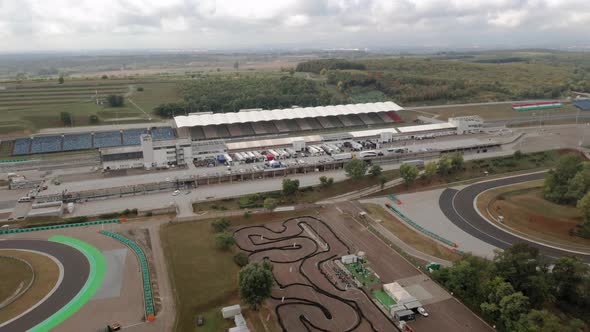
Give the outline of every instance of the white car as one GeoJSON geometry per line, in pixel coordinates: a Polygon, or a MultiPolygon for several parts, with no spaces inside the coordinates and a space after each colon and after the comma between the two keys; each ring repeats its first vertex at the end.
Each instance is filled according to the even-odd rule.
{"type": "Polygon", "coordinates": [[[429,315],[429,313],[422,307],[418,307],[417,310],[419,314],[425,317],[428,317],[429,315]]]}
{"type": "Polygon", "coordinates": [[[176,196],[180,194],[180,191],[179,190],[175,190],[172,195],[172,196],[176,196]]]}

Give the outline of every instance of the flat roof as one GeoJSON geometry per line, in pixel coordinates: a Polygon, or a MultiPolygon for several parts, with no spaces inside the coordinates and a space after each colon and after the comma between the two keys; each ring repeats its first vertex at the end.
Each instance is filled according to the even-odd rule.
{"type": "Polygon", "coordinates": [[[401,133],[411,133],[429,131],[437,130],[450,129],[455,129],[458,127],[454,125],[446,122],[444,123],[429,124],[423,125],[410,126],[402,127],[397,127],[397,130],[401,133]]]}
{"type": "Polygon", "coordinates": [[[299,107],[295,108],[255,111],[224,113],[204,114],[184,116],[178,116],[174,118],[175,123],[178,128],[187,127],[240,123],[307,118],[356,114],[376,113],[402,110],[403,108],[393,102],[389,101],[385,102],[339,105],[329,106],[307,107],[303,108],[299,107]]]}

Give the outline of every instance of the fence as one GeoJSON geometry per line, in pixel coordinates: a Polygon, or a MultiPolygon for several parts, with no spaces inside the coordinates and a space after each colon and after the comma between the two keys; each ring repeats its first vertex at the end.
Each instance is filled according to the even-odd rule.
{"type": "Polygon", "coordinates": [[[37,231],[58,229],[75,227],[79,227],[95,225],[104,224],[115,223],[119,223],[121,219],[111,219],[109,220],[103,220],[87,222],[79,223],[75,223],[65,224],[46,226],[26,228],[14,229],[4,230],[0,230],[0,235],[5,234],[23,233],[37,231]]]}
{"type": "Polygon", "coordinates": [[[136,254],[139,260],[143,279],[144,299],[145,303],[146,319],[150,321],[154,320],[155,313],[153,299],[151,283],[150,276],[149,265],[146,257],[143,251],[137,244],[121,235],[114,233],[106,231],[101,231],[101,234],[108,236],[117,240],[123,243],[133,250],[136,254]]]}
{"type": "Polygon", "coordinates": [[[424,234],[439,241],[444,243],[449,246],[455,248],[454,251],[459,254],[463,254],[462,250],[457,250],[457,244],[454,242],[440,236],[428,230],[420,225],[416,223],[406,216],[400,211],[394,207],[388,204],[385,205],[391,210],[398,216],[407,223],[424,234]]]}

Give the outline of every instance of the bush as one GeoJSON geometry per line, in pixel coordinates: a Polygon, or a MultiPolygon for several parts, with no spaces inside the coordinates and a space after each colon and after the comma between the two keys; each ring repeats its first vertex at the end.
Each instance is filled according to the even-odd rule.
{"type": "Polygon", "coordinates": [[[77,216],[79,217],[74,217],[65,219],[63,220],[67,223],[79,223],[88,222],[88,217],[84,216],[77,216]]]}
{"type": "Polygon", "coordinates": [[[119,213],[118,212],[114,212],[112,213],[108,213],[100,214],[98,217],[98,218],[103,219],[113,219],[119,217],[119,213]]]}
{"type": "Polygon", "coordinates": [[[217,248],[222,250],[225,251],[229,250],[235,243],[236,242],[234,237],[230,234],[225,232],[221,233],[219,233],[215,235],[215,239],[216,245],[217,248]]]}
{"type": "Polygon", "coordinates": [[[124,105],[124,97],[121,95],[108,95],[106,99],[106,100],[110,107],[120,107],[124,105]]]}
{"type": "Polygon", "coordinates": [[[227,218],[221,218],[221,219],[214,221],[211,225],[213,229],[216,233],[220,233],[225,231],[231,224],[230,220],[227,218]]]}
{"type": "Polygon", "coordinates": [[[249,263],[249,259],[247,255],[246,254],[242,252],[238,252],[238,253],[234,255],[233,259],[236,264],[240,267],[244,267],[245,266],[249,263]]]}
{"type": "Polygon", "coordinates": [[[136,91],[137,91],[141,92],[145,90],[144,89],[143,87],[137,87],[136,91]]]}
{"type": "Polygon", "coordinates": [[[100,121],[99,117],[97,115],[93,114],[89,116],[89,123],[92,124],[98,124],[100,121]]]}

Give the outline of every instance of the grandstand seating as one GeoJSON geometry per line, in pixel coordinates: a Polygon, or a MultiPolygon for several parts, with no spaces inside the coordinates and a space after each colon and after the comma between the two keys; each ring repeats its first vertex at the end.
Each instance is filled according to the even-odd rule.
{"type": "Polygon", "coordinates": [[[403,121],[397,112],[389,112],[385,113],[395,122],[398,123],[403,122],[403,121]]]}
{"type": "Polygon", "coordinates": [[[90,149],[93,147],[92,142],[92,136],[86,132],[85,134],[81,134],[63,135],[63,150],[66,151],[81,150],[86,149],[90,149]]]}
{"type": "Polygon", "coordinates": [[[384,113],[376,113],[376,115],[380,117],[382,121],[382,122],[387,123],[392,123],[393,121],[389,116],[384,113]]]}
{"type": "Polygon", "coordinates": [[[313,129],[307,121],[307,119],[295,119],[295,121],[297,124],[301,129],[302,130],[309,130],[313,129]]]}
{"type": "Polygon", "coordinates": [[[333,128],[334,126],[332,122],[330,121],[325,117],[318,117],[317,120],[320,124],[322,128],[326,129],[333,128]]]}
{"type": "Polygon", "coordinates": [[[382,121],[380,117],[375,113],[368,113],[367,116],[372,119],[372,120],[374,124],[381,123],[382,121]]]}
{"type": "Polygon", "coordinates": [[[169,127],[156,127],[151,129],[151,133],[153,141],[170,140],[175,138],[175,134],[173,129],[169,127]]]}
{"type": "Polygon", "coordinates": [[[346,126],[337,118],[339,117],[334,116],[330,116],[326,118],[332,123],[332,124],[334,128],[342,128],[346,126]]]}
{"type": "Polygon", "coordinates": [[[286,121],[289,121],[287,120],[281,120],[279,121],[273,121],[274,124],[279,132],[283,133],[284,132],[288,132],[290,131],[288,125],[287,127],[286,121]]]}
{"type": "Polygon", "coordinates": [[[301,127],[299,127],[299,126],[295,120],[285,120],[286,123],[289,130],[290,131],[294,132],[299,131],[301,131],[301,127]]]}
{"type": "Polygon", "coordinates": [[[254,135],[255,134],[254,130],[250,124],[239,124],[240,129],[243,134],[243,135],[248,136],[254,135]]]}
{"type": "Polygon", "coordinates": [[[345,126],[349,127],[354,125],[348,116],[349,115],[339,115],[337,117],[341,123],[345,126]]]}
{"type": "Polygon", "coordinates": [[[131,129],[127,130],[124,130],[122,134],[122,144],[125,145],[139,145],[141,142],[140,138],[141,134],[146,134],[149,132],[145,129],[131,129]]]}
{"type": "Polygon", "coordinates": [[[375,124],[375,121],[366,114],[358,114],[358,116],[365,125],[370,125],[375,124]]]}
{"type": "Polygon", "coordinates": [[[29,138],[22,138],[20,139],[16,139],[15,141],[13,153],[15,155],[23,155],[28,154],[30,153],[31,145],[31,139],[29,138]]]}
{"type": "Polygon", "coordinates": [[[118,131],[112,131],[108,132],[98,132],[94,134],[94,147],[97,148],[107,147],[120,146],[122,145],[122,134],[118,131]]]}
{"type": "Polygon", "coordinates": [[[318,120],[315,118],[310,118],[306,119],[308,124],[310,125],[313,130],[317,130],[322,129],[322,127],[318,120]]]}
{"type": "Polygon", "coordinates": [[[354,114],[349,114],[348,117],[354,126],[363,126],[364,124],[362,120],[356,115],[354,114]]]}
{"type": "Polygon", "coordinates": [[[193,127],[190,129],[191,137],[198,140],[202,140],[205,139],[205,135],[202,127],[193,127]]]}
{"type": "Polygon", "coordinates": [[[253,124],[252,122],[252,127],[256,135],[268,134],[266,133],[268,133],[265,128],[261,122],[254,122],[253,124]]]}
{"type": "Polygon", "coordinates": [[[230,124],[226,127],[228,127],[229,132],[232,137],[238,137],[243,136],[242,132],[240,129],[240,125],[238,124],[230,124]]]}
{"type": "Polygon", "coordinates": [[[265,121],[264,120],[263,125],[265,129],[268,133],[275,134],[279,132],[277,128],[274,124],[274,123],[269,121],[265,121]]]}
{"type": "Polygon", "coordinates": [[[228,129],[226,125],[219,125],[221,126],[216,126],[217,128],[217,133],[218,137],[230,137],[230,134],[228,129]]]}
{"type": "Polygon", "coordinates": [[[211,126],[207,126],[203,127],[203,131],[206,139],[212,139],[219,138],[216,126],[210,125],[211,126]]]}
{"type": "Polygon", "coordinates": [[[582,110],[590,110],[590,99],[579,99],[581,100],[576,100],[573,102],[574,106],[582,110]]]}
{"type": "Polygon", "coordinates": [[[34,137],[31,144],[31,153],[45,153],[61,151],[62,149],[62,136],[43,136],[41,137],[34,137]]]}

